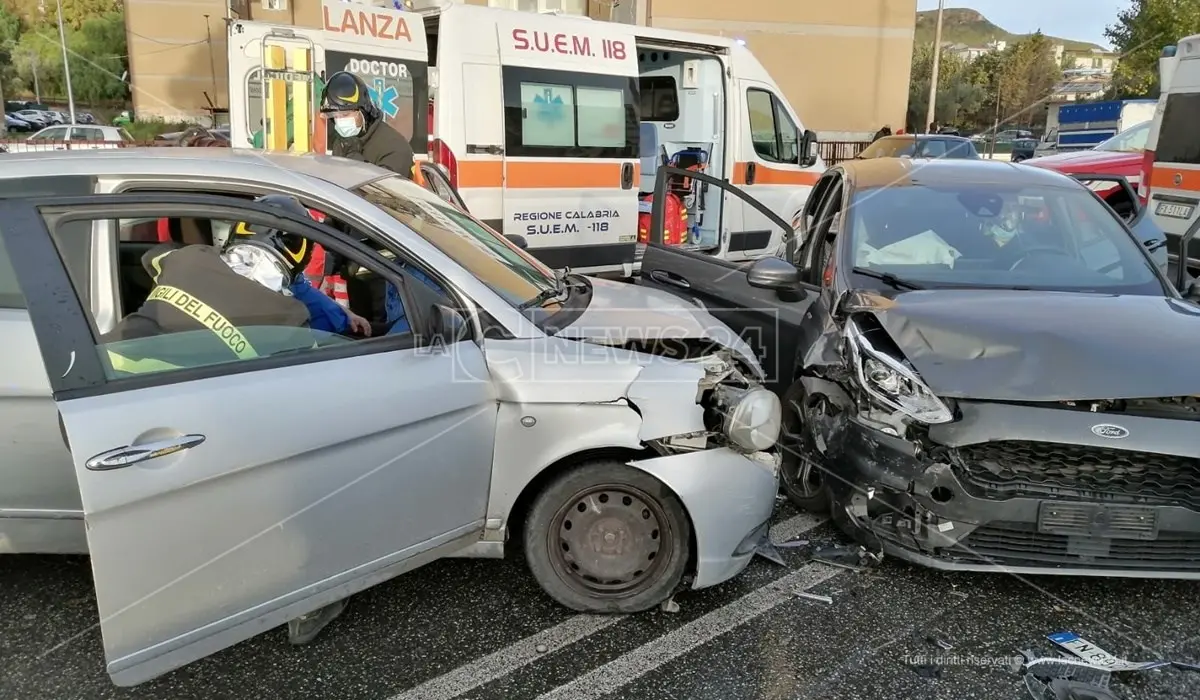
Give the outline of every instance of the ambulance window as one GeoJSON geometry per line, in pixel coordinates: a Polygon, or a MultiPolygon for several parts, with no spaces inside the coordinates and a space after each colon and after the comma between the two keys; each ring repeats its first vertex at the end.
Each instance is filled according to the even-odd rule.
{"type": "Polygon", "coordinates": [[[679,119],[678,95],[674,76],[644,76],[639,79],[641,114],[641,121],[664,122],[671,122],[679,119]]]}
{"type": "Polygon", "coordinates": [[[639,100],[637,79],[631,77],[506,66],[502,68],[505,108],[505,151],[508,156],[554,158],[639,158],[639,100]]]}
{"type": "Polygon", "coordinates": [[[779,100],[768,91],[750,88],[747,92],[747,104],[752,142],[757,155],[765,161],[784,163],[797,163],[798,139],[797,128],[779,100]]]}
{"type": "Polygon", "coordinates": [[[246,80],[247,110],[246,108],[248,133],[254,133],[263,127],[263,89],[260,69],[253,69],[247,75],[246,80]]]}
{"type": "Polygon", "coordinates": [[[530,146],[557,147],[572,148],[575,143],[575,125],[574,92],[571,85],[556,85],[544,83],[524,83],[520,85],[522,117],[521,124],[521,140],[523,145],[530,146]]]}
{"type": "Polygon", "coordinates": [[[1200,92],[1171,94],[1167,99],[1161,125],[1156,151],[1156,161],[1166,163],[1200,164],[1200,140],[1196,136],[1196,124],[1200,123],[1200,92]]]}

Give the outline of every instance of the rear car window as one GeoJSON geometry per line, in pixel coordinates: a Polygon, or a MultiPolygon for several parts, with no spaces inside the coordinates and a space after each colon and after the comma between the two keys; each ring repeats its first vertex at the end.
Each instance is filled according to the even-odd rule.
{"type": "Polygon", "coordinates": [[[1162,120],[1155,156],[1158,162],[1193,164],[1200,164],[1200,139],[1196,139],[1196,125],[1200,123],[1200,92],[1172,94],[1168,96],[1162,120]]]}

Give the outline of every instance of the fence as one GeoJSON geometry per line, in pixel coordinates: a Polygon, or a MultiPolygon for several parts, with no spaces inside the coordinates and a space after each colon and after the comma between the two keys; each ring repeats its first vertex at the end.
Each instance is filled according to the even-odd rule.
{"type": "Polygon", "coordinates": [[[868,141],[830,141],[818,143],[818,148],[820,156],[827,166],[831,166],[843,161],[855,158],[872,142],[868,141]]]}

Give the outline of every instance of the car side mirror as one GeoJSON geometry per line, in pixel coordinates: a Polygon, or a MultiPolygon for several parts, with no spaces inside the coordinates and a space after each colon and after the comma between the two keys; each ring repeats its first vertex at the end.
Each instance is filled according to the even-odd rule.
{"type": "Polygon", "coordinates": [[[1189,298],[1194,298],[1192,295],[1198,280],[1189,278],[1188,265],[1191,258],[1189,254],[1190,246],[1192,241],[1200,231],[1200,217],[1189,226],[1189,227],[1181,238],[1178,256],[1176,287],[1189,298]]]}
{"type": "Polygon", "coordinates": [[[810,167],[816,164],[818,160],[818,145],[817,136],[815,132],[811,130],[805,130],[800,140],[798,164],[802,167],[810,167]]]}
{"type": "Polygon", "coordinates": [[[522,236],[518,234],[504,234],[504,237],[511,243],[519,248],[523,249],[523,250],[528,248],[527,240],[522,236]]]}
{"type": "Polygon", "coordinates": [[[779,291],[792,289],[796,288],[800,281],[800,272],[796,266],[789,262],[780,258],[768,257],[756,261],[746,272],[747,283],[752,287],[779,291]]]}
{"type": "Polygon", "coordinates": [[[455,309],[436,303],[432,308],[432,312],[430,316],[430,336],[435,343],[446,345],[453,344],[466,339],[469,335],[469,327],[465,318],[455,309]]]}

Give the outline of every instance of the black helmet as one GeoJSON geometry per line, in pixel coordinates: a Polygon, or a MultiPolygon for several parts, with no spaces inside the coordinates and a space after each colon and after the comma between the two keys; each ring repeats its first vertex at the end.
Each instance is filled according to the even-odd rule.
{"type": "Polygon", "coordinates": [[[370,124],[380,119],[382,114],[371,98],[370,89],[360,77],[350,72],[342,71],[331,76],[326,84],[322,98],[322,112],[327,113],[341,112],[355,110],[362,112],[366,123],[370,124]]]}
{"type": "MultiPolygon", "coordinates": [[[[282,265],[290,280],[303,271],[311,259],[313,246],[308,240],[301,236],[287,233],[271,227],[255,225],[240,222],[234,226],[225,248],[236,245],[252,245],[268,250],[282,265]]],[[[312,218],[311,214],[296,197],[282,194],[269,194],[255,199],[256,202],[280,209],[300,217],[312,218]]]]}

